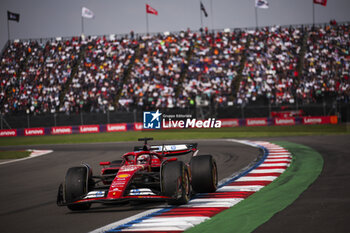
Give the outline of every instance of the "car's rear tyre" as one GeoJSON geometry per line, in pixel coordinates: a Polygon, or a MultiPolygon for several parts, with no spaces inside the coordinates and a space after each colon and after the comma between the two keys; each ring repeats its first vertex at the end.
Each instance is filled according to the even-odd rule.
{"type": "MultiPolygon", "coordinates": [[[[89,191],[89,172],[87,167],[83,166],[79,167],[75,167],[69,168],[67,172],[65,177],[64,188],[64,196],[67,203],[71,203],[77,200],[89,191]]],[[[79,203],[77,204],[69,204],[67,205],[68,209],[75,211],[84,210],[90,209],[91,203],[79,203]]]]}
{"type": "Polygon", "coordinates": [[[217,168],[215,160],[211,155],[201,155],[193,157],[192,158],[190,162],[190,166],[192,178],[192,187],[195,192],[200,193],[206,193],[215,192],[217,188],[218,181],[217,168]]]}
{"type": "Polygon", "coordinates": [[[166,164],[162,167],[162,193],[166,196],[173,197],[174,199],[168,201],[169,204],[174,205],[179,205],[186,204],[189,200],[191,196],[191,188],[189,174],[188,170],[185,164],[181,161],[173,161],[175,162],[170,162],[166,164]]]}

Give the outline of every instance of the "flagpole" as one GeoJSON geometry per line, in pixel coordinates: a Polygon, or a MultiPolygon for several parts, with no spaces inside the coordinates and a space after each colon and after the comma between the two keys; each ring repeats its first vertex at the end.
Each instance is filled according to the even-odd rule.
{"type": "Polygon", "coordinates": [[[82,15],[81,19],[81,23],[82,35],[84,34],[84,18],[82,15]]]}
{"type": "Polygon", "coordinates": [[[148,36],[149,34],[149,27],[148,16],[147,9],[146,12],[146,30],[148,36]]]}
{"type": "Polygon", "coordinates": [[[7,22],[8,36],[8,42],[10,42],[10,32],[9,21],[7,18],[7,22]]]}
{"type": "Polygon", "coordinates": [[[201,0],[200,2],[200,9],[199,7],[200,11],[200,15],[201,25],[201,29],[203,29],[203,24],[202,13],[201,4],[201,0]]]}
{"type": "Polygon", "coordinates": [[[258,28],[258,15],[257,8],[255,5],[255,18],[256,24],[256,28],[258,28]]]}
{"type": "Polygon", "coordinates": [[[315,6],[314,8],[315,5],[313,1],[312,0],[313,9],[312,7],[313,13],[313,27],[315,23],[315,6]]]}
{"type": "Polygon", "coordinates": [[[213,20],[213,9],[212,0],[210,0],[210,4],[211,12],[210,11],[211,15],[211,25],[212,31],[214,31],[213,20]]]}

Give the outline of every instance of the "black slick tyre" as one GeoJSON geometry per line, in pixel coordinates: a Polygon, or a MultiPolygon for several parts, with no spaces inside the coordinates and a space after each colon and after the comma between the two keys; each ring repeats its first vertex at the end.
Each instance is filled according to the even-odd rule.
{"type": "Polygon", "coordinates": [[[190,162],[190,166],[192,178],[192,187],[195,192],[200,193],[208,193],[215,192],[217,188],[218,181],[217,168],[216,163],[214,159],[211,155],[199,155],[192,158],[190,162]]]}
{"type": "MultiPolygon", "coordinates": [[[[65,177],[64,188],[64,193],[65,199],[67,203],[71,203],[75,201],[88,192],[88,186],[89,186],[88,182],[89,180],[87,167],[82,166],[80,167],[75,167],[69,168],[67,172],[65,177]]],[[[67,206],[69,209],[74,211],[85,210],[89,209],[91,205],[91,203],[79,203],[77,204],[68,204],[67,206]]]]}
{"type": "Polygon", "coordinates": [[[175,162],[170,162],[166,164],[162,167],[162,191],[163,195],[168,196],[174,199],[167,201],[171,205],[179,205],[186,204],[189,200],[191,196],[191,188],[189,175],[188,170],[185,164],[181,161],[173,161],[175,162]]]}

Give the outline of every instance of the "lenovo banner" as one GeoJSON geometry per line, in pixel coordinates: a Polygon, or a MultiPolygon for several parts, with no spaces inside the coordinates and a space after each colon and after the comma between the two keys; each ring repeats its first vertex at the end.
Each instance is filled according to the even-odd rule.
{"type": "Polygon", "coordinates": [[[122,123],[120,124],[107,124],[107,132],[122,132],[127,131],[127,125],[126,123],[122,123]]]}
{"type": "Polygon", "coordinates": [[[295,118],[275,118],[274,121],[275,125],[295,125],[295,118]]]}
{"type": "Polygon", "coordinates": [[[303,119],[303,124],[307,125],[316,124],[326,124],[330,123],[329,117],[305,117],[301,118],[303,119]]]}
{"type": "Polygon", "coordinates": [[[98,133],[100,132],[99,127],[99,125],[81,125],[83,126],[79,126],[79,132],[82,133],[98,133]]]}
{"type": "Polygon", "coordinates": [[[51,130],[51,134],[54,135],[70,134],[72,134],[72,127],[70,126],[64,126],[62,127],[52,127],[51,130]]]}
{"type": "Polygon", "coordinates": [[[0,137],[12,137],[17,136],[17,130],[15,129],[9,129],[7,130],[0,130],[0,137]]]}
{"type": "Polygon", "coordinates": [[[143,123],[134,123],[134,129],[135,131],[139,131],[143,129],[143,123]]]}
{"type": "Polygon", "coordinates": [[[28,128],[24,130],[24,135],[27,136],[38,136],[45,135],[45,131],[44,128],[28,128]]]}
{"type": "Polygon", "coordinates": [[[246,121],[246,126],[266,126],[268,125],[267,118],[247,118],[246,121]]]}
{"type": "Polygon", "coordinates": [[[235,127],[239,126],[239,119],[220,119],[221,123],[222,123],[221,126],[222,127],[235,127]]]}
{"type": "Polygon", "coordinates": [[[307,125],[314,124],[336,124],[338,123],[338,119],[337,116],[328,116],[324,117],[322,116],[320,117],[303,117],[303,124],[307,125]]]}

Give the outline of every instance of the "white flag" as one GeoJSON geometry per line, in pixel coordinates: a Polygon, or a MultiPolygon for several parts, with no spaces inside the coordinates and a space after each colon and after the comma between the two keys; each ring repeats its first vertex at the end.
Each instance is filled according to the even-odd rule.
{"type": "Polygon", "coordinates": [[[94,18],[94,13],[89,9],[85,7],[82,7],[82,17],[91,19],[94,18]]]}
{"type": "Polygon", "coordinates": [[[269,8],[269,5],[267,1],[265,0],[256,0],[256,2],[255,7],[260,8],[266,9],[269,8]]]}

